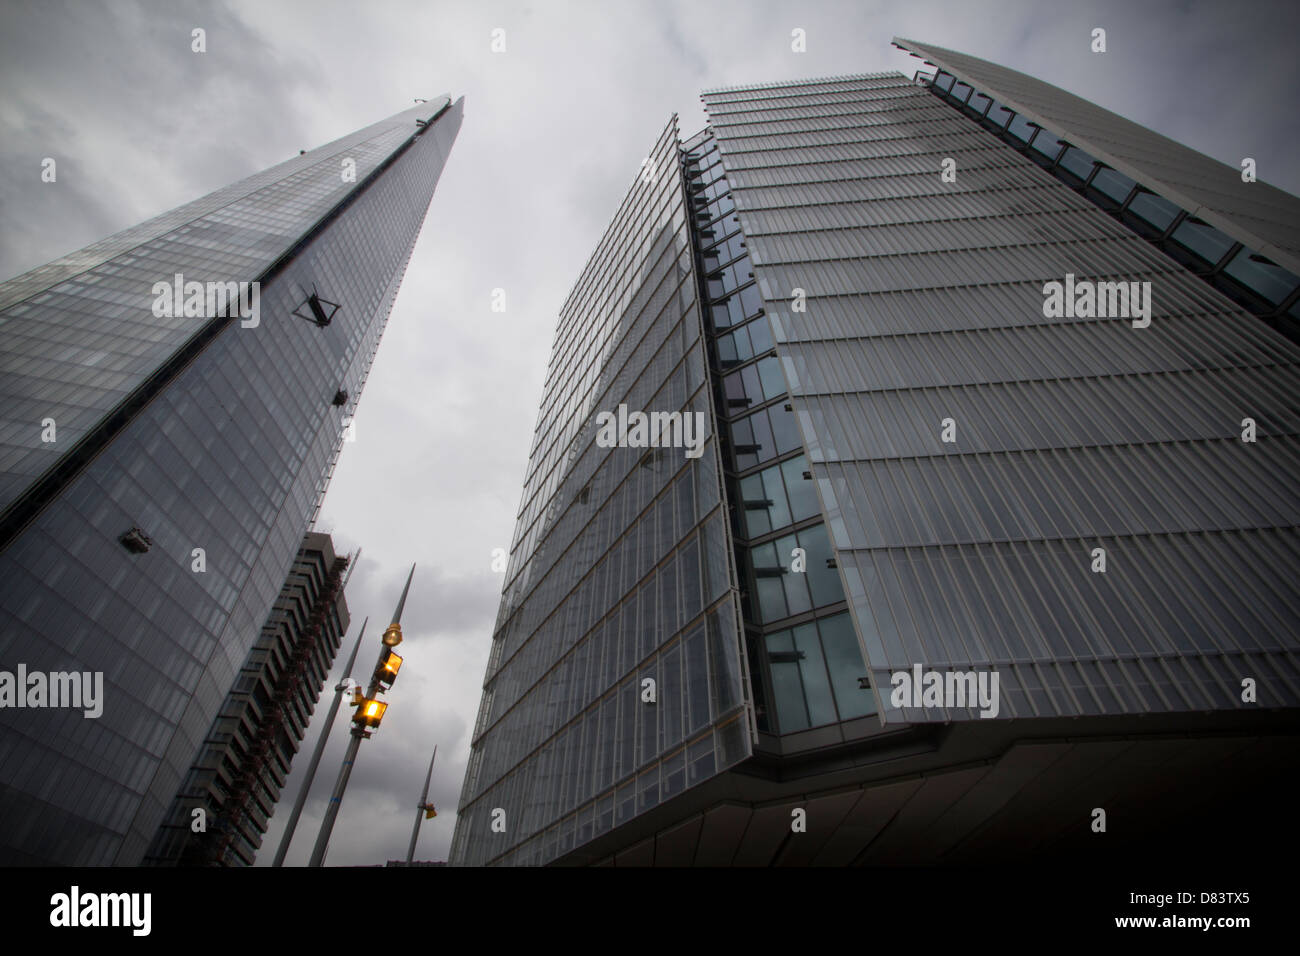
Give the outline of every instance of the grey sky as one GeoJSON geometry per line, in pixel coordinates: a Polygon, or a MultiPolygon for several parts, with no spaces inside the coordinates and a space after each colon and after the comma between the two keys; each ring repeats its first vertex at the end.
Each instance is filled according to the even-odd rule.
{"type": "MultiPolygon", "coordinates": [[[[502,580],[489,569],[492,548],[508,548],[557,312],[665,121],[676,110],[685,135],[704,125],[697,93],[714,86],[895,69],[911,75],[919,62],[888,46],[894,34],[958,50],[1038,76],[1232,165],[1252,155],[1262,180],[1300,194],[1295,91],[1300,85],[1295,47],[1300,11],[1293,3],[821,2],[402,2],[161,2],[6,3],[0,12],[0,276],[10,277],[61,255],[441,92],[466,98],[464,124],[438,189],[358,410],[356,443],[346,445],[319,523],[341,550],[365,549],[347,592],[356,628],[367,614],[373,619],[359,666],[368,671],[410,562],[419,564],[404,618],[406,662],[382,730],[365,744],[331,843],[330,864],[373,863],[403,857],[429,749],[440,744],[432,798],[442,813],[424,827],[419,858],[445,859],[502,580]],[[1090,31],[1107,28],[1108,52],[1089,52],[1090,31]],[[40,182],[41,159],[58,160],[57,184],[40,182]],[[789,36],[796,26],[807,31],[807,53],[792,53],[789,36]],[[507,312],[489,311],[491,290],[506,289],[507,312]],[[194,27],[207,30],[207,53],[190,50],[194,27]],[[506,30],[506,53],[490,52],[490,33],[506,30]]],[[[340,720],[288,862],[305,862],[347,736],[340,720]]],[[[306,759],[301,757],[265,844],[274,849],[306,759]]]]}

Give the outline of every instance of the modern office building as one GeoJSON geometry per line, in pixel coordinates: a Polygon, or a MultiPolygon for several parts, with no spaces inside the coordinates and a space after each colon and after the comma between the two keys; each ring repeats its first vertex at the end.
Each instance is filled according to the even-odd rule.
{"type": "Polygon", "coordinates": [[[0,285],[0,695],[5,672],[31,684],[0,707],[0,864],[139,864],[196,760],[270,613],[316,512],[433,193],[462,120],[464,102],[443,96],[410,109],[0,285]],[[98,697],[99,714],[73,706],[75,693],[98,697]]]}
{"type": "Polygon", "coordinates": [[[1295,832],[1278,782],[1300,743],[1300,499],[1293,487],[1300,456],[1300,200],[1041,81],[961,54],[896,40],[934,69],[738,87],[705,93],[708,127],[681,143],[669,124],[561,313],[450,856],[452,864],[765,865],[1079,859],[1173,852],[1206,858],[1295,832]],[[694,446],[646,438],[631,413],[704,412],[694,446]]]}
{"type": "Polygon", "coordinates": [[[350,621],[344,591],[351,558],[336,555],[329,534],[307,533],[286,581],[259,636],[204,741],[203,746],[145,859],[150,864],[252,866],[283,787],[350,621]],[[195,827],[196,809],[203,825],[195,827]]]}

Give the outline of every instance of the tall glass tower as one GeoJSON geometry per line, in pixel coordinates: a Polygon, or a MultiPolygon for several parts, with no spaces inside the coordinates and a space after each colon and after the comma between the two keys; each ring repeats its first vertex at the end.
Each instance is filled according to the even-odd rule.
{"type": "Polygon", "coordinates": [[[664,218],[648,228],[633,216],[651,194],[636,184],[562,314],[451,855],[457,864],[801,864],[976,861],[1089,853],[1098,809],[1112,813],[1111,851],[1221,850],[1265,820],[1272,779],[1297,741],[1300,698],[1300,498],[1293,489],[1300,452],[1300,200],[1036,79],[960,54],[896,40],[935,69],[730,88],[706,93],[707,128],[654,154],[664,218]],[[680,292],[683,336],[703,358],[712,454],[690,466],[679,449],[601,448],[603,412],[684,407],[589,383],[626,382],[682,359],[639,357],[630,328],[661,280],[609,241],[651,250],[668,221],[698,307],[680,292]],[[664,558],[655,508],[612,505],[611,488],[589,482],[599,460],[641,481],[644,468],[696,469],[695,489],[721,475],[716,527],[730,560],[726,616],[705,628],[707,653],[690,655],[686,638],[698,588],[712,601],[708,572],[664,558]],[[704,732],[683,730],[695,687],[712,688],[720,659],[740,662],[736,740],[713,707],[704,732]],[[1211,835],[1197,822],[1248,792],[1252,813],[1217,813],[1211,835]],[[647,562],[623,575],[625,550],[647,562]]]}
{"type": "Polygon", "coordinates": [[[443,95],[0,285],[0,680],[0,862],[11,864],[131,865],[141,861],[263,626],[318,506],[434,190],[462,121],[464,102],[443,95]],[[92,693],[102,683],[99,715],[68,705],[74,690],[92,693]]]}

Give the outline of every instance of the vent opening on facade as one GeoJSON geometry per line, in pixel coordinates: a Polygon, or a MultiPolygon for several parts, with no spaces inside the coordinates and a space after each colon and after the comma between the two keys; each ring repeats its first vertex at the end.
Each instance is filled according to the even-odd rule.
{"type": "Polygon", "coordinates": [[[139,527],[133,527],[119,537],[120,543],[130,552],[138,554],[148,552],[153,542],[139,527]]]}

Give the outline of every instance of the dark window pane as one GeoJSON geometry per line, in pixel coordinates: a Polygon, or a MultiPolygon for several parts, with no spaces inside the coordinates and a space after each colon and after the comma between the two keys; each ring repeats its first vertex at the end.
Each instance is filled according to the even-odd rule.
{"type": "MultiPolygon", "coordinates": [[[[783,405],[774,405],[768,410],[771,416],[772,428],[775,438],[775,454],[782,454],[801,447],[801,441],[793,413],[785,410],[783,405]]],[[[773,457],[772,453],[765,457],[773,457]]]]}
{"type": "Polygon", "coordinates": [[[1095,160],[1091,155],[1076,147],[1069,147],[1062,155],[1058,162],[1059,168],[1071,174],[1080,183],[1087,180],[1092,171],[1095,160]]]}
{"type": "Polygon", "coordinates": [[[867,672],[849,614],[845,612],[818,621],[827,666],[841,721],[874,713],[874,698],[871,690],[859,688],[858,678],[866,676],[867,672]]]}
{"type": "Polygon", "coordinates": [[[936,75],[933,86],[941,91],[946,93],[951,87],[955,79],[951,74],[940,71],[936,75]]]}
{"type": "Polygon", "coordinates": [[[1243,248],[1233,258],[1225,268],[1224,272],[1274,305],[1284,300],[1296,287],[1300,282],[1295,275],[1263,258],[1258,257],[1247,248],[1243,248]]]}
{"type": "Polygon", "coordinates": [[[783,463],[781,467],[790,504],[792,520],[797,521],[811,517],[821,512],[813,480],[803,478],[803,473],[809,469],[805,457],[801,455],[783,463]]]}
{"type": "Polygon", "coordinates": [[[1180,207],[1158,195],[1147,191],[1140,191],[1128,205],[1127,211],[1161,232],[1165,231],[1180,212],[1180,207]]]}
{"type": "Polygon", "coordinates": [[[1050,165],[1061,151],[1063,144],[1061,140],[1047,130],[1041,129],[1031,144],[1031,157],[1037,159],[1042,164],[1050,165]]]}
{"type": "Polygon", "coordinates": [[[1004,129],[1008,120],[1013,114],[1012,111],[1007,108],[997,100],[993,100],[983,121],[985,125],[993,129],[998,130],[1004,129]]]}
{"type": "Polygon", "coordinates": [[[770,325],[765,317],[757,320],[746,327],[749,333],[752,346],[752,354],[757,355],[772,349],[774,344],[772,339],[770,325]]]}
{"type": "Polygon", "coordinates": [[[772,531],[771,506],[755,507],[766,499],[761,473],[744,478],[740,481],[741,503],[747,536],[752,538],[772,531]]]}
{"type": "Polygon", "coordinates": [[[1122,204],[1128,196],[1135,184],[1131,178],[1110,168],[1103,168],[1098,170],[1092,181],[1090,188],[1097,191],[1117,203],[1122,204]]]}
{"type": "Polygon", "coordinates": [[[772,529],[788,526],[792,522],[779,466],[774,466],[761,473],[763,493],[766,499],[772,502],[768,512],[772,529]]]}
{"type": "Polygon", "coordinates": [[[808,729],[809,722],[792,634],[787,630],[768,635],[766,641],[772,677],[774,702],[777,710],[778,732],[784,734],[808,729]]]}
{"type": "Polygon", "coordinates": [[[836,715],[816,625],[811,623],[793,628],[795,652],[799,657],[797,664],[803,687],[810,725],[814,727],[836,722],[836,715]]]}
{"type": "Polygon", "coordinates": [[[748,342],[748,336],[742,333],[734,333],[718,337],[716,344],[719,358],[722,362],[730,362],[743,358],[750,358],[748,354],[742,355],[738,348],[744,349],[748,342]]]}
{"type": "Polygon", "coordinates": [[[1234,240],[1210,225],[1187,219],[1172,233],[1172,238],[1181,245],[1211,264],[1217,263],[1234,244],[1234,240]]]}
{"type": "Polygon", "coordinates": [[[774,355],[760,360],[757,364],[757,371],[761,382],[763,399],[770,400],[786,392],[786,385],[779,361],[774,355]]]}
{"type": "Polygon", "coordinates": [[[1007,135],[1022,145],[1028,142],[1036,129],[1022,114],[1014,114],[1007,131],[1007,135]]]}
{"type": "Polygon", "coordinates": [[[957,82],[949,94],[950,98],[956,102],[963,103],[971,92],[971,87],[965,83],[957,82]]]}
{"type": "Polygon", "coordinates": [[[990,97],[976,90],[971,96],[966,106],[966,111],[971,114],[977,117],[981,117],[991,101],[990,97]]]}
{"type": "Polygon", "coordinates": [[[800,546],[804,548],[807,556],[807,576],[812,594],[813,606],[819,607],[835,603],[844,599],[843,592],[838,570],[827,566],[828,559],[832,558],[833,554],[824,525],[817,525],[797,532],[800,546]]]}

